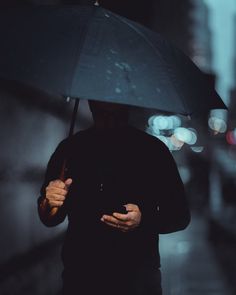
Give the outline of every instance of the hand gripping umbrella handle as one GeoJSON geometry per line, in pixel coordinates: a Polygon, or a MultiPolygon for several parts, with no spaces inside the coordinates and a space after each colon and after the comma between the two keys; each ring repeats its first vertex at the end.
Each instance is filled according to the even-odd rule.
{"type": "MultiPolygon", "coordinates": [[[[60,180],[64,182],[65,182],[66,178],[66,170],[67,170],[66,166],[67,162],[66,159],[64,159],[61,170],[59,177],[60,180]]],[[[53,216],[57,214],[59,210],[59,207],[55,207],[51,208],[51,211],[50,211],[53,216]]]]}
{"type": "MultiPolygon", "coordinates": [[[[73,112],[71,120],[70,128],[68,137],[67,139],[68,143],[70,143],[70,139],[72,138],[74,131],[75,123],[77,115],[79,104],[79,99],[77,98],[76,97],[75,102],[73,112]]],[[[69,144],[68,144],[67,144],[65,153],[65,157],[62,166],[59,178],[61,179],[59,180],[65,181],[67,176],[66,173],[68,169],[67,164],[67,162],[68,156],[70,152],[70,148],[69,144]]]]}

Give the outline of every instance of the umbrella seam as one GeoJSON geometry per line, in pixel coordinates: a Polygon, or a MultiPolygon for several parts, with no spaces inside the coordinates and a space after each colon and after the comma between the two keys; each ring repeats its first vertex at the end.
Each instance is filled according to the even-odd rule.
{"type": "MultiPolygon", "coordinates": [[[[164,63],[168,64],[163,58],[163,57],[158,51],[156,48],[148,38],[134,26],[130,23],[125,20],[127,19],[123,19],[125,18],[119,16],[119,18],[116,14],[110,13],[112,14],[114,18],[130,27],[132,29],[142,37],[151,47],[157,55],[161,58],[164,63]]],[[[187,114],[189,114],[188,109],[183,101],[182,102],[181,96],[171,77],[167,74],[167,76],[170,82],[171,82],[179,96],[183,107],[185,109],[187,114]]],[[[104,13],[108,13],[106,12],[104,11],[104,13]]]]}
{"type": "Polygon", "coordinates": [[[80,46],[78,46],[76,54],[75,53],[76,57],[75,59],[76,61],[74,67],[72,71],[72,77],[70,85],[70,94],[72,91],[72,87],[74,83],[74,78],[77,66],[79,63],[81,55],[82,50],[84,46],[87,35],[87,33],[91,24],[91,20],[93,16],[98,8],[97,6],[94,6],[92,10],[91,14],[87,23],[84,30],[83,35],[83,40],[81,42],[80,46]]]}

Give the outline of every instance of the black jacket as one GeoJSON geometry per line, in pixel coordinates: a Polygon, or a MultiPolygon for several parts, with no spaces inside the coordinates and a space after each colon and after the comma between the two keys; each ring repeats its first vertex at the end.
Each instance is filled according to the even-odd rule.
{"type": "Polygon", "coordinates": [[[65,206],[68,216],[69,223],[62,254],[65,270],[72,271],[79,268],[99,266],[105,269],[111,264],[122,267],[125,261],[129,261],[134,268],[144,265],[152,267],[159,267],[160,263],[158,247],[158,234],[174,232],[185,228],[190,223],[190,214],[182,182],[171,154],[166,146],[157,139],[132,127],[109,129],[100,132],[94,128],[78,132],[70,141],[64,140],[58,147],[49,162],[44,183],[41,190],[41,196],[45,194],[45,188],[50,180],[58,179],[63,160],[66,156],[68,169],[67,176],[72,178],[73,182],[65,206]],[[100,221],[101,216],[118,210],[122,204],[132,203],[138,205],[142,214],[142,220],[140,226],[131,232],[124,233],[105,224],[100,221]],[[99,191],[103,183],[103,190],[99,191]]]}

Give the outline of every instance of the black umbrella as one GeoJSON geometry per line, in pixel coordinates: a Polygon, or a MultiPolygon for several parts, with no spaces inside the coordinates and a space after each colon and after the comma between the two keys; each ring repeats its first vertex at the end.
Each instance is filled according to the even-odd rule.
{"type": "MultiPolygon", "coordinates": [[[[136,23],[97,6],[53,6],[44,5],[35,7],[14,7],[2,8],[0,12],[0,36],[1,40],[0,53],[0,77],[35,88],[56,96],[61,95],[68,97],[97,100],[108,102],[112,102],[157,109],[163,111],[178,113],[185,115],[217,108],[225,108],[224,104],[212,86],[208,84],[202,72],[193,64],[191,60],[156,33],[136,23]]],[[[78,106],[78,99],[76,101],[70,131],[70,136],[72,135],[78,106]]],[[[64,178],[65,162],[61,177],[64,178]]]]}
{"type": "Polygon", "coordinates": [[[0,53],[0,77],[11,80],[16,80],[55,95],[62,95],[76,98],[89,99],[126,104],[157,109],[163,111],[178,113],[186,115],[214,108],[225,108],[224,104],[212,86],[208,82],[201,71],[195,66],[191,60],[156,33],[136,23],[102,8],[95,6],[64,5],[64,6],[43,5],[35,7],[25,7],[5,8],[0,10],[0,36],[1,40],[0,53]]]}

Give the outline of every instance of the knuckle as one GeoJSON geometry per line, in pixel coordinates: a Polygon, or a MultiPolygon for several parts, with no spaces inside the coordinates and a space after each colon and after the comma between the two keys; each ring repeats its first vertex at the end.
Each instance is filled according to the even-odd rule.
{"type": "Polygon", "coordinates": [[[58,189],[57,194],[61,196],[59,197],[64,197],[66,193],[65,194],[64,190],[60,189],[58,189]]]}
{"type": "Polygon", "coordinates": [[[51,184],[53,187],[62,188],[66,187],[65,186],[64,182],[58,179],[53,181],[52,180],[51,184]]]}
{"type": "Polygon", "coordinates": [[[47,196],[51,194],[52,194],[52,192],[51,188],[47,188],[49,189],[46,189],[46,194],[47,196]]]}
{"type": "Polygon", "coordinates": [[[55,198],[55,200],[60,201],[62,201],[66,198],[64,196],[60,195],[56,195],[55,198]]]}
{"type": "Polygon", "coordinates": [[[55,187],[55,183],[56,182],[52,181],[48,184],[47,188],[49,189],[55,187]]]}
{"type": "Polygon", "coordinates": [[[68,191],[64,190],[62,190],[62,195],[65,196],[68,194],[68,191]]]}
{"type": "Polygon", "coordinates": [[[64,189],[66,186],[64,182],[60,180],[58,180],[58,185],[59,187],[64,189]]]}
{"type": "Polygon", "coordinates": [[[51,197],[50,192],[46,192],[46,196],[45,196],[48,201],[52,198],[51,197]]]}
{"type": "Polygon", "coordinates": [[[57,180],[53,180],[49,182],[50,187],[51,186],[55,186],[57,184],[57,180]]]}
{"type": "Polygon", "coordinates": [[[46,190],[50,190],[53,186],[53,184],[49,183],[47,187],[46,186],[46,190]]]}

